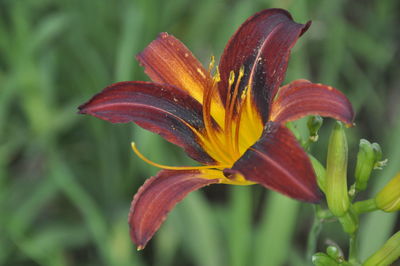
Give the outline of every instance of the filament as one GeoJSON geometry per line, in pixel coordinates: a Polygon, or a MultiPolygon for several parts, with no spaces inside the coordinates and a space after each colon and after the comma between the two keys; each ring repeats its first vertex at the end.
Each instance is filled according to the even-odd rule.
{"type": "Polygon", "coordinates": [[[229,156],[225,153],[219,148],[223,146],[219,138],[215,133],[217,131],[213,127],[211,117],[211,107],[213,92],[215,91],[216,85],[220,80],[220,75],[217,67],[216,69],[216,73],[213,78],[213,82],[211,86],[207,87],[206,91],[204,92],[203,101],[203,118],[205,129],[206,136],[210,143],[214,148],[213,150],[220,156],[220,159],[224,159],[226,161],[230,161],[229,156]]]}
{"type": "Polygon", "coordinates": [[[239,109],[238,111],[236,125],[234,139],[234,151],[239,154],[240,154],[239,147],[239,143],[240,129],[241,119],[243,114],[243,110],[245,106],[247,97],[248,86],[246,86],[243,91],[240,98],[241,99],[239,109]]]}
{"type": "Polygon", "coordinates": [[[173,166],[169,166],[156,163],[147,158],[141,153],[139,151],[136,146],[135,142],[132,142],[131,145],[132,149],[137,156],[144,161],[149,164],[154,166],[158,168],[169,170],[193,170],[208,169],[223,168],[227,168],[230,166],[226,165],[218,165],[198,166],[181,166],[177,167],[173,166]]]}
{"type": "MultiPolygon", "coordinates": [[[[239,75],[238,75],[233,93],[231,96],[228,107],[226,105],[227,111],[225,117],[225,126],[226,142],[228,147],[233,154],[234,150],[233,146],[232,127],[232,121],[235,103],[236,102],[240,84],[241,80],[244,75],[244,68],[245,67],[241,66],[239,71],[239,75]]],[[[231,88],[231,76],[230,74],[230,78],[229,82],[231,88]]]]}

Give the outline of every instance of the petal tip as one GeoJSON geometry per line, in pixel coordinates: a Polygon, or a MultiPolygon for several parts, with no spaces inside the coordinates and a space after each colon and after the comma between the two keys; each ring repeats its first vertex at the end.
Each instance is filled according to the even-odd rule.
{"type": "Polygon", "coordinates": [[[161,32],[160,34],[159,32],[158,38],[160,38],[165,39],[169,37],[169,34],[166,32],[161,32]]]}
{"type": "Polygon", "coordinates": [[[77,109],[77,114],[86,114],[88,113],[86,109],[86,107],[90,101],[89,99],[89,101],[82,104],[77,107],[78,111],[77,109]]]}
{"type": "Polygon", "coordinates": [[[80,105],[77,109],[78,109],[77,112],[77,114],[86,114],[86,111],[84,109],[84,105],[80,105]]]}
{"type": "Polygon", "coordinates": [[[143,61],[147,50],[153,45],[161,39],[167,39],[170,35],[166,32],[162,32],[158,34],[157,38],[148,44],[143,50],[144,51],[139,52],[135,57],[139,62],[139,63],[141,66],[145,66],[145,63],[143,61]]]}
{"type": "Polygon", "coordinates": [[[356,125],[356,123],[354,122],[349,122],[345,123],[346,128],[349,128],[357,126],[356,125]]]}
{"type": "Polygon", "coordinates": [[[303,27],[299,36],[299,37],[303,35],[310,27],[312,23],[311,19],[310,21],[308,21],[305,25],[304,23],[304,27],[303,27]]]}

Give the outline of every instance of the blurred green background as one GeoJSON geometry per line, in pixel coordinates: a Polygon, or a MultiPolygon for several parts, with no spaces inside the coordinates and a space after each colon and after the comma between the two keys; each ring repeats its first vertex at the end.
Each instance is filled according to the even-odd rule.
{"type": "MultiPolygon", "coordinates": [[[[181,39],[206,66],[212,54],[218,58],[230,36],[245,19],[257,11],[271,7],[281,7],[289,10],[298,22],[314,21],[312,26],[293,49],[286,81],[302,78],[331,85],[340,89],[350,98],[357,113],[356,120],[357,127],[347,130],[350,148],[349,178],[353,179],[354,163],[360,137],[381,143],[389,164],[384,170],[374,173],[370,190],[359,197],[364,198],[375,193],[400,169],[400,5],[398,0],[335,1],[329,0],[241,1],[139,0],[135,1],[75,0],[0,0],[0,265],[197,265],[206,266],[233,265],[309,265],[304,258],[307,234],[313,218],[311,206],[288,199],[259,187],[213,186],[192,194],[176,207],[160,230],[144,251],[137,252],[129,238],[127,217],[132,196],[144,180],[159,171],[137,158],[130,149],[130,141],[135,140],[143,153],[154,161],[171,165],[192,164],[181,150],[132,124],[113,125],[91,117],[77,115],[77,106],[112,82],[128,80],[148,80],[134,56],[161,32],[166,31],[181,39]]],[[[376,213],[362,216],[360,254],[363,259],[378,248],[400,225],[395,214],[376,213]]],[[[327,241],[334,241],[347,251],[347,239],[336,222],[324,225],[318,248],[323,251],[327,241]]],[[[321,161],[325,162],[326,144],[332,122],[326,119],[318,141],[312,151],[321,161]]]]}

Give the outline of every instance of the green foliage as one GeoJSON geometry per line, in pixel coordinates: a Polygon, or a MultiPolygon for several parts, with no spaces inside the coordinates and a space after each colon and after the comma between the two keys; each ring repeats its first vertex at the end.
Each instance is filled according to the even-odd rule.
{"type": "MultiPolygon", "coordinates": [[[[112,125],[96,119],[77,115],[77,106],[112,82],[127,80],[148,80],[133,57],[163,30],[183,40],[206,66],[211,55],[219,56],[227,40],[245,18],[259,10],[270,7],[287,8],[298,22],[313,20],[313,26],[293,50],[287,80],[302,78],[331,85],[341,90],[350,98],[356,109],[356,127],[348,130],[350,149],[361,137],[381,143],[389,162],[378,178],[371,177],[372,189],[359,194],[373,196],[400,168],[400,147],[399,70],[398,16],[399,0],[339,1],[324,0],[268,1],[228,1],[98,0],[0,0],[0,265],[235,265],[308,265],[304,260],[306,237],[311,222],[309,205],[301,205],[258,187],[233,188],[222,186],[208,191],[209,198],[203,193],[193,193],[172,212],[168,220],[145,250],[137,253],[130,241],[126,220],[132,196],[145,179],[158,171],[134,156],[129,146],[133,139],[152,160],[172,165],[191,164],[182,152],[159,138],[132,125],[112,125]]],[[[396,215],[375,213],[362,216],[364,226],[360,228],[360,256],[365,259],[380,247],[392,235],[396,222],[396,215]]],[[[323,125],[319,133],[320,141],[312,146],[312,153],[320,160],[326,154],[327,132],[323,125]]],[[[340,230],[329,228],[322,235],[342,234],[340,230]]],[[[335,240],[341,248],[347,245],[339,237],[335,240]]],[[[354,167],[356,159],[350,157],[349,166],[354,167]]]]}

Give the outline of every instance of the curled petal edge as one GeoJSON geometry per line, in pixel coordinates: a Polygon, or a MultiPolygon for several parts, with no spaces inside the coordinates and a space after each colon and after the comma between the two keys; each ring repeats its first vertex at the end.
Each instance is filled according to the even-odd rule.
{"type": "Polygon", "coordinates": [[[270,120],[280,123],[283,123],[295,120],[308,115],[317,115],[334,118],[335,119],[344,122],[348,127],[353,126],[354,117],[355,115],[351,103],[343,93],[333,87],[322,84],[316,84],[306,80],[296,80],[280,88],[277,97],[273,100],[270,116],[270,120]]]}

